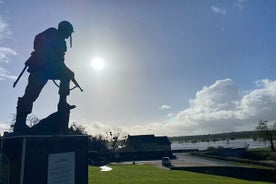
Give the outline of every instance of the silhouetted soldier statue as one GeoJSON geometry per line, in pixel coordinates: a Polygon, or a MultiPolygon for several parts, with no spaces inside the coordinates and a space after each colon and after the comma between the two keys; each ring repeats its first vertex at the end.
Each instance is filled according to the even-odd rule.
{"type": "Polygon", "coordinates": [[[60,80],[59,93],[59,102],[57,107],[58,111],[68,111],[76,107],[75,105],[69,105],[67,102],[67,97],[70,93],[70,80],[74,79],[74,73],[65,65],[64,60],[64,56],[67,49],[65,38],[66,39],[70,38],[70,48],[72,45],[72,39],[71,35],[73,32],[73,27],[71,23],[67,21],[63,21],[58,24],[58,29],[54,28],[50,28],[39,34],[35,36],[34,43],[34,50],[31,54],[31,56],[25,63],[25,68],[28,67],[28,71],[30,74],[28,78],[28,83],[25,90],[25,94],[21,97],[18,98],[17,106],[16,121],[14,127],[14,132],[19,133],[24,133],[28,128],[26,121],[27,115],[31,113],[32,111],[33,102],[37,99],[42,89],[45,85],[49,79],[60,80]]]}

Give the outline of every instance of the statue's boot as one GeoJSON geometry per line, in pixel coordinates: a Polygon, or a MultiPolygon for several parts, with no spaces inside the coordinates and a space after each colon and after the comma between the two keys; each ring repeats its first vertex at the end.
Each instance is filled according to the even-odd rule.
{"type": "Polygon", "coordinates": [[[59,112],[70,111],[72,109],[76,108],[76,107],[75,105],[71,105],[67,103],[67,95],[60,95],[60,97],[58,105],[58,110],[59,112]]]}
{"type": "Polygon", "coordinates": [[[18,110],[17,109],[16,120],[14,127],[14,133],[25,134],[26,134],[29,128],[26,124],[27,115],[29,114],[22,112],[21,112],[18,110]]]}
{"type": "Polygon", "coordinates": [[[66,111],[76,108],[76,105],[71,105],[66,102],[59,102],[58,105],[58,111],[62,112],[60,111],[66,111]]]}
{"type": "Polygon", "coordinates": [[[25,134],[27,133],[29,128],[26,124],[26,120],[29,113],[31,113],[32,109],[32,103],[28,103],[27,101],[22,98],[18,98],[17,106],[16,121],[14,127],[14,132],[17,133],[21,134],[25,134]]]}

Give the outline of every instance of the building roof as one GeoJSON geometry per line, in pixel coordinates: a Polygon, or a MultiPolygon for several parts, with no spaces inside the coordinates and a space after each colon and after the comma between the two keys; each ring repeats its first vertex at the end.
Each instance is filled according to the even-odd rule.
{"type": "Polygon", "coordinates": [[[171,143],[168,138],[167,136],[163,136],[161,137],[155,137],[157,143],[161,145],[164,145],[171,144],[171,143]]]}
{"type": "Polygon", "coordinates": [[[131,142],[133,145],[133,143],[138,144],[144,143],[142,144],[149,143],[153,143],[161,145],[166,145],[171,144],[167,136],[158,137],[154,137],[156,136],[152,134],[148,135],[140,135],[130,136],[129,134],[127,141],[131,142]]]}

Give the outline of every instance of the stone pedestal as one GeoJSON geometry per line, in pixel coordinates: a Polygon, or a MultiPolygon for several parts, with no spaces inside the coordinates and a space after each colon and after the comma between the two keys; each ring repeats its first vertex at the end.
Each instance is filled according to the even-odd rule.
{"type": "Polygon", "coordinates": [[[14,136],[12,137],[6,137],[0,138],[0,143],[1,147],[0,152],[0,184],[73,184],[88,184],[88,171],[87,156],[88,152],[87,145],[87,136],[14,136]]]}

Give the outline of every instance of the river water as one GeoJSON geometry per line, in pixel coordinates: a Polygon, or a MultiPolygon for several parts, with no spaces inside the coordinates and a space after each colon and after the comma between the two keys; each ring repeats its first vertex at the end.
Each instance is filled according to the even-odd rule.
{"type": "Polygon", "coordinates": [[[192,149],[205,150],[209,147],[214,147],[216,148],[220,146],[226,148],[246,148],[244,147],[253,148],[260,148],[269,147],[269,142],[257,141],[252,140],[254,139],[234,139],[236,140],[231,140],[227,141],[227,140],[204,142],[198,142],[194,143],[190,142],[173,142],[171,145],[171,149],[173,150],[188,149],[192,149]]]}

